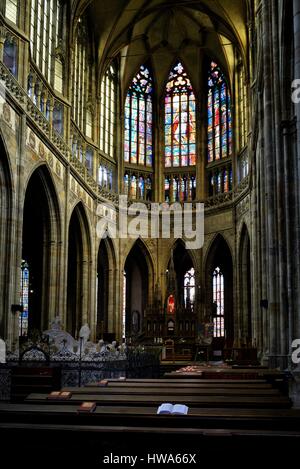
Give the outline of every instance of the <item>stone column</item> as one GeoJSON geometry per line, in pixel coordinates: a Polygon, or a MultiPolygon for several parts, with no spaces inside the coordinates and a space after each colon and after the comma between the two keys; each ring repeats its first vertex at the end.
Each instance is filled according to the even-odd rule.
{"type": "Polygon", "coordinates": [[[3,62],[4,44],[6,37],[6,33],[7,31],[5,27],[4,26],[0,26],[0,61],[3,62]]]}
{"type": "MultiPolygon", "coordinates": [[[[19,136],[20,134],[19,144],[16,157],[17,173],[15,176],[16,185],[15,186],[15,201],[13,213],[11,247],[11,263],[12,265],[10,273],[10,299],[12,304],[20,304],[20,270],[22,255],[22,241],[23,219],[23,212],[25,192],[24,175],[24,167],[26,147],[26,115],[22,115],[20,117],[20,121],[19,136]]],[[[18,322],[16,317],[9,311],[7,311],[8,317],[6,324],[6,335],[8,342],[8,346],[14,349],[18,347],[18,322]]]]}
{"type": "MultiPolygon", "coordinates": [[[[296,338],[300,337],[300,294],[299,290],[300,272],[299,273],[300,268],[299,264],[300,260],[300,235],[299,231],[300,215],[300,196],[299,191],[300,183],[300,104],[295,105],[297,124],[297,146],[296,144],[297,153],[295,173],[296,184],[295,184],[297,193],[296,204],[298,208],[294,222],[295,226],[297,226],[297,237],[294,241],[293,254],[294,259],[297,259],[296,264],[296,271],[294,274],[296,278],[294,292],[294,296],[296,300],[294,314],[295,316],[294,323],[296,338]]],[[[294,74],[295,79],[300,79],[300,0],[293,0],[294,30],[294,53],[295,65],[294,74]]]]}
{"type": "MultiPolygon", "coordinates": [[[[278,275],[278,248],[276,198],[276,167],[275,158],[274,123],[273,118],[274,112],[272,88],[270,85],[273,81],[272,54],[271,39],[272,35],[271,23],[272,19],[271,14],[270,2],[266,1],[262,5],[263,33],[263,52],[264,74],[264,116],[263,131],[265,144],[264,149],[264,166],[266,181],[266,203],[267,245],[268,262],[266,267],[268,271],[268,310],[270,330],[269,329],[270,345],[269,357],[275,357],[278,352],[278,331],[279,309],[278,292],[279,294],[278,275]]],[[[275,365],[275,362],[271,364],[275,365]]]]}

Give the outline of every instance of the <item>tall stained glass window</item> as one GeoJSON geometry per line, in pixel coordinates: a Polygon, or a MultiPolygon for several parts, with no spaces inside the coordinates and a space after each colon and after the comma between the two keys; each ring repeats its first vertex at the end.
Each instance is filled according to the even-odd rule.
{"type": "Polygon", "coordinates": [[[185,308],[189,309],[193,309],[195,300],[195,272],[194,268],[192,268],[184,274],[184,300],[185,308]]]}
{"type": "Polygon", "coordinates": [[[213,273],[213,301],[216,305],[216,315],[213,319],[214,325],[214,337],[224,337],[225,333],[224,324],[224,276],[221,271],[220,267],[216,267],[213,273]]]}
{"type": "Polygon", "coordinates": [[[3,54],[3,62],[14,76],[16,77],[17,75],[17,45],[15,40],[16,39],[11,37],[7,37],[4,43],[3,54]]]}
{"type": "Polygon", "coordinates": [[[115,126],[116,98],[116,88],[115,84],[116,78],[116,72],[113,66],[111,64],[102,79],[101,86],[101,93],[100,116],[100,150],[112,157],[114,157],[114,148],[115,126]]]}
{"type": "Polygon", "coordinates": [[[50,81],[52,72],[53,62],[55,58],[55,49],[58,45],[59,37],[60,7],[60,4],[58,0],[36,0],[31,2],[30,21],[30,45],[32,57],[46,79],[50,81]]]}
{"type": "Polygon", "coordinates": [[[131,84],[128,90],[125,105],[125,124],[124,147],[124,159],[125,163],[136,164],[146,166],[152,166],[153,156],[152,118],[152,94],[153,90],[152,79],[149,69],[142,64],[138,73],[133,79],[131,84]]]}
{"type": "Polygon", "coordinates": [[[196,128],[195,105],[195,98],[190,80],[187,75],[181,62],[177,62],[170,73],[166,87],[165,100],[165,167],[194,166],[196,163],[196,128]]]}
{"type": "Polygon", "coordinates": [[[23,337],[28,335],[28,325],[29,303],[29,268],[27,263],[23,259],[21,266],[20,292],[20,303],[23,307],[23,311],[19,315],[19,336],[23,337]]]}
{"type": "Polygon", "coordinates": [[[224,75],[216,63],[212,62],[211,63],[208,80],[208,126],[207,130],[208,138],[208,162],[210,162],[231,156],[232,152],[232,127],[231,104],[230,96],[227,84],[224,75]]]}
{"type": "Polygon", "coordinates": [[[14,23],[17,24],[18,12],[18,0],[6,0],[5,9],[5,17],[14,23]]]}

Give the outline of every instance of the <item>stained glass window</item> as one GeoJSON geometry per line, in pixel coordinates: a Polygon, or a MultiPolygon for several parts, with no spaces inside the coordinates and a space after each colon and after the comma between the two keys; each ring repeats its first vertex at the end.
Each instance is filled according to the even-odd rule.
{"type": "Polygon", "coordinates": [[[6,18],[13,22],[13,23],[17,24],[18,12],[18,0],[6,0],[5,10],[5,14],[6,18]]]}
{"type": "Polygon", "coordinates": [[[210,162],[231,156],[232,152],[232,131],[231,102],[228,87],[224,76],[217,64],[211,61],[211,64],[208,80],[208,126],[207,130],[208,138],[208,162],[210,162]]]}
{"type": "Polygon", "coordinates": [[[113,182],[113,169],[109,166],[106,165],[102,163],[99,167],[98,170],[98,184],[102,187],[109,190],[112,190],[113,182]]]}
{"type": "Polygon", "coordinates": [[[149,69],[143,65],[137,74],[133,79],[131,84],[128,90],[125,105],[125,124],[124,147],[124,162],[129,163],[147,166],[152,166],[153,158],[152,116],[152,94],[153,90],[152,79],[149,69]]]}
{"type": "Polygon", "coordinates": [[[124,191],[125,195],[128,195],[129,187],[129,177],[128,173],[125,173],[124,178],[124,191]]]}
{"type": "Polygon", "coordinates": [[[195,300],[195,272],[194,268],[191,268],[190,270],[185,273],[184,280],[184,302],[185,308],[189,309],[193,309],[195,300]]]}
{"type": "Polygon", "coordinates": [[[170,202],[170,179],[169,177],[165,177],[165,200],[166,202],[170,202]]]}
{"type": "Polygon", "coordinates": [[[26,261],[23,260],[21,266],[20,290],[20,303],[23,307],[23,311],[19,315],[19,336],[23,337],[28,335],[28,325],[29,303],[29,267],[26,261]]]}
{"type": "Polygon", "coordinates": [[[194,174],[179,174],[175,175],[169,175],[165,176],[165,201],[170,203],[171,202],[178,202],[191,201],[195,199],[196,195],[196,178],[194,174]]]}
{"type": "Polygon", "coordinates": [[[141,177],[139,177],[139,184],[138,182],[139,190],[139,198],[144,199],[145,193],[145,184],[144,179],[141,175],[141,177]]]}
{"type": "Polygon", "coordinates": [[[213,319],[214,325],[214,337],[224,337],[225,332],[224,325],[224,277],[220,268],[221,267],[216,267],[213,273],[213,301],[216,305],[216,315],[213,319]]]}
{"type": "Polygon", "coordinates": [[[40,69],[42,73],[49,82],[51,78],[51,74],[55,59],[55,49],[58,45],[59,35],[60,5],[59,0],[37,0],[31,2],[30,21],[30,45],[32,58],[40,69]]]}
{"type": "Polygon", "coordinates": [[[244,69],[241,64],[239,71],[239,79],[238,81],[239,85],[238,89],[239,97],[239,105],[238,110],[239,108],[240,132],[240,137],[239,139],[240,149],[244,148],[247,142],[247,92],[245,82],[244,69]]]}
{"type": "Polygon", "coordinates": [[[89,147],[89,148],[86,149],[86,154],[85,165],[87,169],[89,174],[92,175],[93,171],[93,149],[89,147]]]}
{"type": "Polygon", "coordinates": [[[166,87],[165,100],[165,167],[194,166],[196,163],[196,135],[195,98],[190,80],[187,75],[181,62],[177,62],[170,73],[166,87]]]}
{"type": "Polygon", "coordinates": [[[62,135],[63,133],[63,106],[60,102],[56,101],[55,102],[53,109],[53,128],[54,130],[62,135]]]}
{"type": "Polygon", "coordinates": [[[110,65],[102,79],[101,86],[101,93],[100,116],[100,150],[104,152],[113,158],[114,156],[115,123],[116,103],[116,88],[115,84],[116,80],[116,72],[114,66],[110,65]]]}
{"type": "Polygon", "coordinates": [[[152,180],[150,176],[146,178],[145,187],[146,200],[151,200],[152,198],[152,180]]]}
{"type": "Polygon", "coordinates": [[[239,173],[240,181],[244,179],[248,174],[249,172],[249,168],[248,153],[244,153],[239,159],[239,173]]]}
{"type": "Polygon", "coordinates": [[[137,183],[136,176],[134,175],[131,176],[130,185],[130,196],[131,198],[136,199],[137,193],[137,183]]]}
{"type": "Polygon", "coordinates": [[[58,92],[62,94],[63,92],[63,81],[64,73],[63,62],[61,58],[60,57],[56,57],[55,59],[54,72],[54,87],[58,92]]]}
{"type": "Polygon", "coordinates": [[[4,43],[3,56],[3,62],[14,76],[16,77],[17,75],[17,45],[14,38],[10,37],[7,37],[4,43]]]}
{"type": "Polygon", "coordinates": [[[75,35],[75,39],[73,57],[72,106],[72,116],[75,122],[82,131],[84,132],[88,131],[92,135],[91,123],[86,126],[86,110],[88,101],[90,101],[90,95],[92,83],[92,70],[89,64],[89,56],[91,52],[89,44],[87,18],[79,18],[75,35]]]}
{"type": "Polygon", "coordinates": [[[151,175],[147,176],[146,174],[131,174],[131,172],[125,172],[124,177],[124,193],[130,198],[134,199],[151,200],[152,192],[152,180],[151,175]]]}

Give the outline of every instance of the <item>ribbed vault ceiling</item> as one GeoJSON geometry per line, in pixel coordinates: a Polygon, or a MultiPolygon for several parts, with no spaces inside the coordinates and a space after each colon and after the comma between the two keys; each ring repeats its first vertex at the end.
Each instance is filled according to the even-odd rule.
{"type": "Polygon", "coordinates": [[[72,6],[74,27],[78,18],[86,11],[95,35],[99,58],[100,68],[99,72],[102,73],[112,58],[119,54],[122,58],[121,63],[122,84],[125,89],[141,63],[149,60],[153,68],[154,76],[158,90],[162,89],[166,80],[170,67],[178,57],[182,59],[187,68],[197,93],[198,76],[201,76],[202,59],[203,55],[214,58],[227,71],[228,79],[232,78],[233,66],[235,58],[234,50],[238,50],[244,60],[247,46],[246,24],[247,20],[247,0],[204,0],[200,1],[190,0],[74,0],[72,6]]]}

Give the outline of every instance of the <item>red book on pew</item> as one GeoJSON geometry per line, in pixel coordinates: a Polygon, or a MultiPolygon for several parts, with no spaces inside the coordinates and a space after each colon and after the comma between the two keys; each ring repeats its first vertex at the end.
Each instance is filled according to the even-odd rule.
{"type": "Polygon", "coordinates": [[[80,407],[76,410],[81,413],[82,412],[86,413],[85,412],[89,413],[94,411],[96,407],[96,402],[82,402],[80,406],[80,407]]]}
{"type": "Polygon", "coordinates": [[[69,399],[71,397],[72,393],[67,391],[64,391],[60,393],[59,399],[64,399],[62,400],[69,399]]]}
{"type": "Polygon", "coordinates": [[[54,391],[50,393],[47,397],[47,399],[59,399],[60,393],[60,391],[54,391]]]}
{"type": "Polygon", "coordinates": [[[70,398],[72,394],[71,392],[63,391],[52,391],[47,397],[48,399],[59,400],[66,400],[70,398]]]}
{"type": "Polygon", "coordinates": [[[108,380],[102,380],[98,382],[97,385],[97,386],[102,387],[107,386],[108,382],[108,380]]]}

